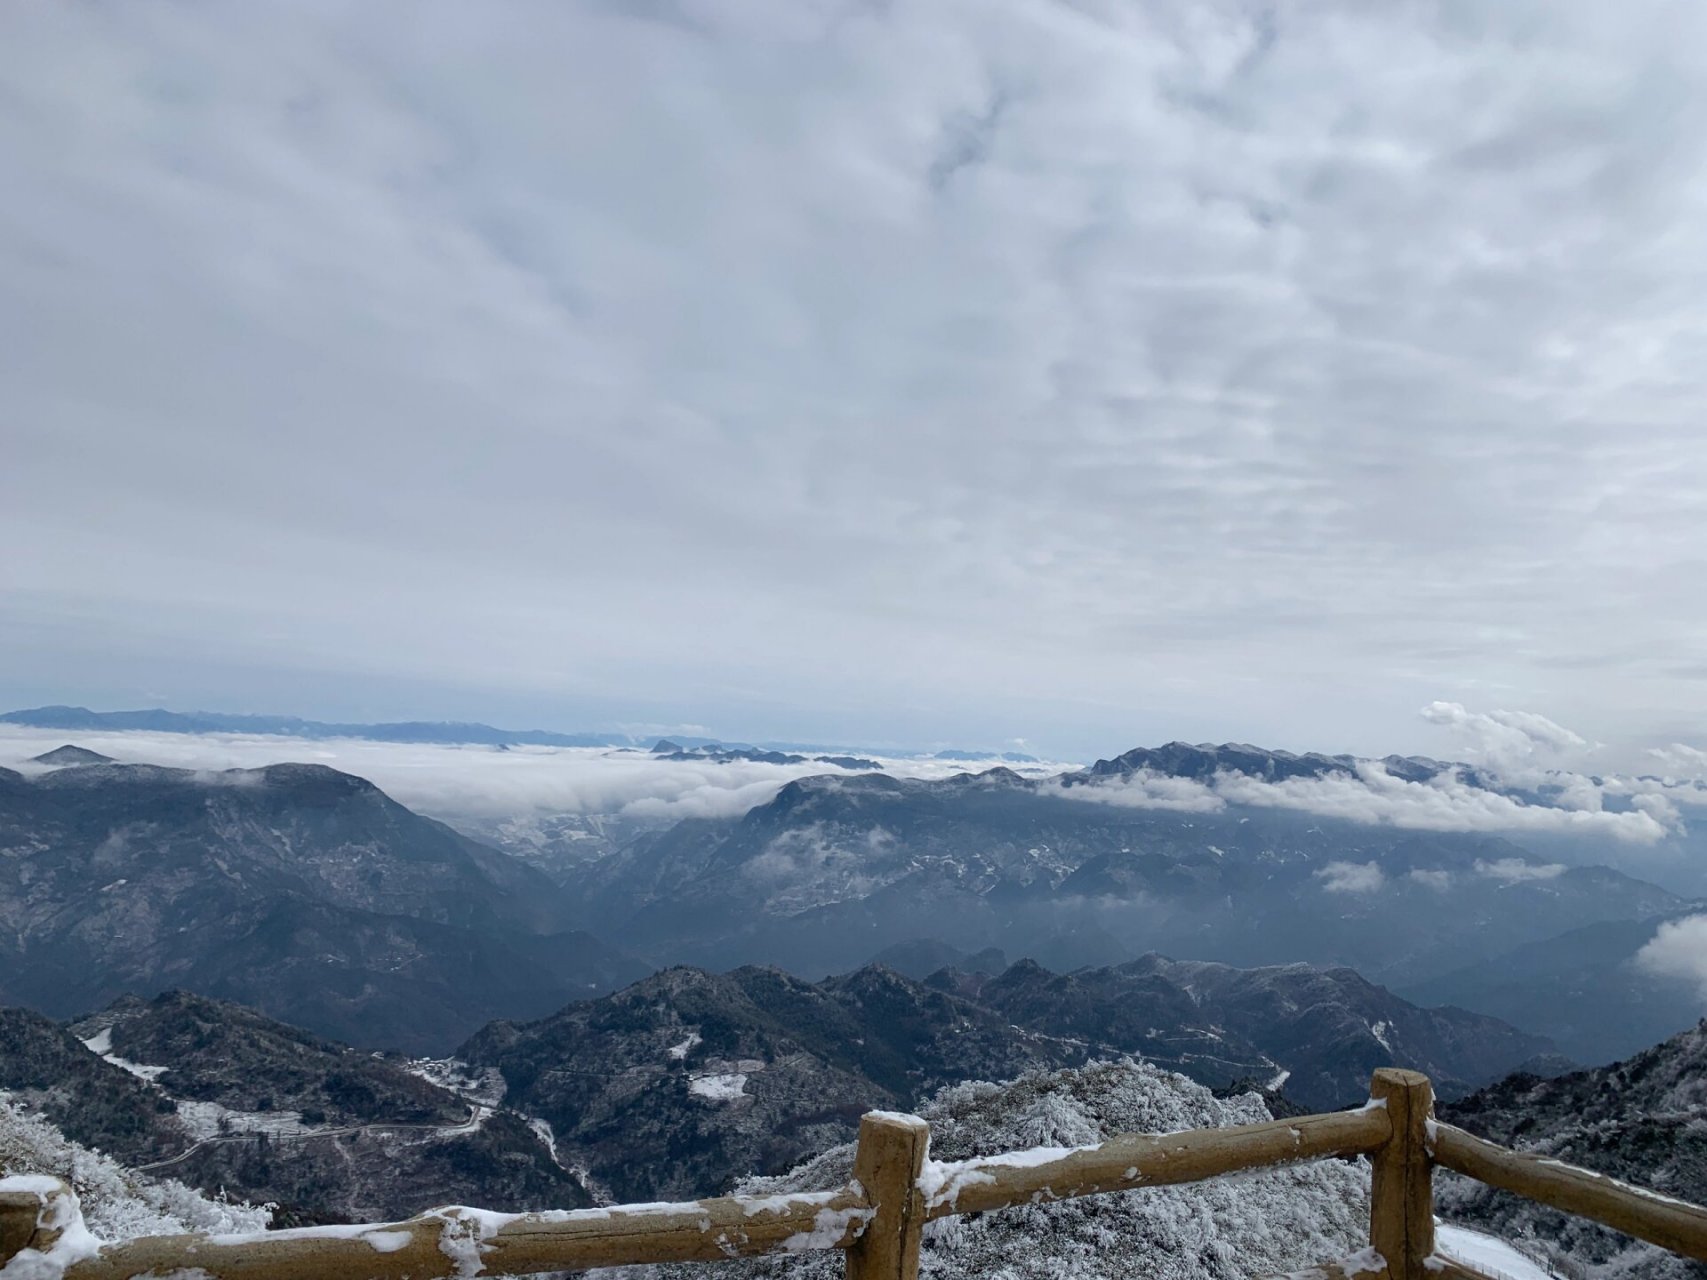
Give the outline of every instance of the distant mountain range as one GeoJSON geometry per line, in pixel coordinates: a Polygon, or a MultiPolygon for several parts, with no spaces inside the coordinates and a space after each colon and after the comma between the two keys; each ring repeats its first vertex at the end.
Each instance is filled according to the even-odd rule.
{"type": "Polygon", "coordinates": [[[673,734],[667,738],[611,732],[563,733],[536,729],[511,731],[476,722],[415,721],[368,723],[323,722],[291,716],[205,712],[174,712],[159,708],[103,712],[78,706],[54,705],[0,712],[0,721],[27,727],[71,731],[146,731],[185,734],[234,733],[314,739],[349,739],[418,744],[619,748],[664,742],[672,750],[722,752],[761,758],[779,753],[813,756],[835,755],[860,757],[851,767],[880,767],[867,758],[874,754],[924,756],[953,761],[1003,760],[1012,763],[1036,763],[1036,757],[1017,752],[949,750],[931,752],[898,748],[883,752],[837,744],[786,742],[734,743],[714,738],[673,734]]]}
{"type": "Polygon", "coordinates": [[[539,1015],[579,995],[612,989],[646,973],[648,967],[571,926],[572,907],[563,890],[532,868],[397,804],[362,779],[318,765],[281,765],[211,774],[141,764],[67,766],[31,778],[0,768],[0,999],[64,1017],[100,1006],[120,995],[182,987],[236,1000],[341,1039],[426,1052],[445,1049],[496,1014],[539,1015]]]}
{"type": "MultiPolygon", "coordinates": [[[[1027,778],[1005,768],[929,781],[844,772],[796,779],[738,818],[640,822],[618,814],[537,815],[464,821],[465,835],[397,805],[366,781],[313,764],[211,773],[86,761],[85,749],[66,743],[41,774],[0,776],[0,997],[66,1017],[119,996],[187,986],[359,1044],[441,1053],[494,1016],[529,1018],[634,980],[658,964],[684,963],[715,971],[766,963],[809,977],[850,970],[895,948],[953,958],[993,949],[1062,971],[1122,964],[1149,952],[1249,969],[1298,962],[1352,969],[1421,1005],[1456,1004],[1550,1036],[1577,1061],[1604,1062],[1689,1024],[1704,1011],[1696,987],[1630,963],[1660,924],[1707,908],[1606,866],[1553,863],[1496,834],[1423,830],[1244,803],[1180,808],[1123,802],[1122,786],[1192,785],[1202,776],[1277,781],[1350,777],[1340,758],[1177,744],[1137,751],[1058,778],[1027,778]]],[[[1386,767],[1425,775],[1437,762],[1393,758],[1386,767]]]]}
{"type": "Polygon", "coordinates": [[[1425,983],[1518,946],[1593,924],[1652,920],[1689,909],[1689,900],[1605,866],[1555,864],[1500,836],[1476,832],[1413,830],[1278,808],[1229,805],[1209,811],[1086,801],[1090,774],[1038,780],[995,769],[931,782],[878,775],[812,777],[788,783],[771,801],[732,819],[687,821],[639,836],[577,874],[582,926],[595,922],[652,958],[722,968],[742,963],[772,963],[806,974],[847,969],[887,947],[929,938],[970,953],[993,947],[1061,969],[1117,963],[1147,951],[1247,966],[1301,961],[1346,966],[1391,985],[1425,983]]]}
{"type": "Polygon", "coordinates": [[[200,712],[181,713],[160,709],[102,712],[74,706],[53,705],[0,713],[0,721],[29,727],[75,731],[145,731],[186,734],[231,733],[286,736],[309,739],[346,738],[409,743],[422,743],[591,747],[632,746],[642,741],[629,735],[604,733],[563,734],[539,730],[506,730],[479,723],[449,722],[333,723],[286,716],[200,712]]]}
{"type": "MultiPolygon", "coordinates": [[[[1403,1064],[1432,1075],[1445,1113],[1469,1128],[1695,1198],[1707,1197],[1705,1026],[1616,1067],[1576,1074],[1558,1050],[1594,1063],[1694,1024],[1701,992],[1638,963],[1661,925],[1707,913],[1702,904],[1602,865],[1555,862],[1494,833],[1428,830],[1229,800],[1200,804],[1203,783],[1337,784],[1366,766],[1346,758],[1169,743],[1046,780],[1002,768],[927,781],[845,771],[793,780],[740,817],[657,825],[614,814],[519,814],[458,831],[401,807],[366,780],[314,764],[210,772],[118,763],[70,742],[0,775],[0,1006],[0,1049],[0,1090],[77,1139],[200,1186],[279,1201],[284,1221],[395,1217],[446,1199],[517,1208],[701,1195],[814,1158],[848,1139],[865,1109],[935,1107],[946,1147],[973,1146],[979,1116],[1089,1134],[1128,1103],[1160,1124],[1173,1105],[1146,1084],[1160,1067],[1225,1092],[1261,1091],[1275,1109],[1329,1109],[1360,1098],[1375,1067],[1403,1064]]],[[[1683,1280],[1665,1261],[1598,1236],[1581,1238],[1602,1274],[1683,1280]]],[[[1450,1205],[1501,1230],[1564,1230],[1475,1192],[1450,1205]]],[[[1388,778],[1470,784],[1454,765],[1397,756],[1381,764],[1388,778]]],[[[764,752],[667,742],[657,756],[761,763],[764,752]]],[[[943,1246],[983,1260],[1001,1241],[982,1228],[943,1246]]]]}

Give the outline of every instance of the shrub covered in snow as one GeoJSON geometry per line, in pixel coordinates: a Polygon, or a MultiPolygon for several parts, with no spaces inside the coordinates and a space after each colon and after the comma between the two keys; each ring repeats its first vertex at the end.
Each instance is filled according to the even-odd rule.
{"type": "MultiPolygon", "coordinates": [[[[1087,1197],[938,1221],[926,1227],[920,1271],[924,1276],[1000,1280],[1112,1280],[1138,1275],[1157,1280],[1248,1280],[1350,1255],[1367,1243],[1368,1170],[1361,1162],[1326,1161],[1255,1172],[1193,1184],[1087,1197]]],[[[1027,1075],[1004,1086],[974,1081],[945,1089],[919,1109],[932,1128],[933,1159],[962,1159],[1039,1146],[1076,1146],[1097,1143],[1124,1131],[1163,1132],[1261,1122],[1271,1118],[1256,1094],[1224,1100],[1183,1077],[1124,1060],[1027,1075]]],[[[843,1255],[833,1251],[800,1256],[623,1269],[627,1280],[828,1280],[843,1274],[843,1255]]],[[[781,1177],[748,1179],[738,1190],[746,1196],[833,1189],[851,1179],[854,1146],[838,1146],[781,1177]]]]}
{"type": "Polygon", "coordinates": [[[106,1156],[70,1141],[47,1121],[23,1113],[15,1104],[0,1098],[0,1173],[7,1175],[48,1175],[66,1179],[79,1197],[85,1224],[101,1240],[118,1240],[137,1236],[189,1232],[245,1232],[265,1229],[271,1216],[269,1208],[210,1199],[179,1182],[154,1178],[126,1169],[106,1156]]]}

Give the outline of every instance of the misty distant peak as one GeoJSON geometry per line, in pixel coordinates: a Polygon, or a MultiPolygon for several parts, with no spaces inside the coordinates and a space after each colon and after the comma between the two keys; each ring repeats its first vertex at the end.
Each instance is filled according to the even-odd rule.
{"type": "Polygon", "coordinates": [[[1268,749],[1243,743],[1195,744],[1175,741],[1156,748],[1137,747],[1109,760],[1099,760],[1084,773],[1091,776],[1125,775],[1141,771],[1202,780],[1222,772],[1238,773],[1269,781],[1298,777],[1320,777],[1330,773],[1354,773],[1358,762],[1350,755],[1299,754],[1277,749],[1268,749]]]}
{"type": "Polygon", "coordinates": [[[47,765],[57,767],[97,765],[115,763],[114,758],[74,744],[66,744],[31,758],[31,763],[47,765]]]}

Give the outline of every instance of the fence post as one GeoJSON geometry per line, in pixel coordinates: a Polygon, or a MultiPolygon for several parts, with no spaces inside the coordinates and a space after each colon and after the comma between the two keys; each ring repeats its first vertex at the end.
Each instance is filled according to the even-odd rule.
{"type": "Polygon", "coordinates": [[[1425,1262],[1435,1251],[1431,1159],[1427,1147],[1427,1126],[1433,1115],[1432,1082],[1419,1072],[1385,1067],[1374,1072],[1370,1099],[1385,1104],[1392,1126],[1391,1139],[1372,1156],[1370,1245],[1386,1260],[1390,1280],[1428,1280],[1425,1262]]]}
{"type": "Polygon", "coordinates": [[[929,1126],[918,1117],[878,1112],[862,1116],[853,1174],[875,1212],[859,1239],[846,1251],[846,1280],[917,1280],[924,1212],[918,1180],[928,1148],[929,1126]]]}

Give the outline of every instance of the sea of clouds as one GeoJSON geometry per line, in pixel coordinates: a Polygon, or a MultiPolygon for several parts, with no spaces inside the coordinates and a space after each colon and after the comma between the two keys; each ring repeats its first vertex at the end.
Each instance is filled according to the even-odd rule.
{"type": "Polygon", "coordinates": [[[1475,712],[1457,703],[1433,702],[1420,715],[1452,734],[1467,768],[1450,768],[1419,782],[1396,776],[1381,760],[1360,760],[1347,772],[1270,781],[1226,770],[1206,780],[1173,777],[1146,770],[1062,790],[1064,796],[1089,803],[1212,814],[1233,806],[1290,810],[1332,819],[1417,830],[1579,837],[1650,846],[1687,833],[1686,811],[1707,808],[1707,753],[1679,744],[1649,751],[1656,773],[1604,773],[1592,769],[1599,746],[1534,712],[1475,712]]]}
{"type": "MultiPolygon", "coordinates": [[[[1452,768],[1420,783],[1398,777],[1379,761],[1362,760],[1345,773],[1271,781],[1227,771],[1201,781],[1145,772],[1060,789],[1057,794],[1088,803],[1199,814],[1239,807],[1280,809],[1360,823],[1419,830],[1578,838],[1613,847],[1661,846],[1687,836],[1690,810],[1707,809],[1707,753],[1678,744],[1651,751],[1655,773],[1603,773],[1592,768],[1598,746],[1534,712],[1474,712],[1457,703],[1435,702],[1420,713],[1455,738],[1454,756],[1475,769],[1452,768]]],[[[849,772],[812,759],[796,764],[661,758],[643,750],[392,743],[350,739],[312,740],[270,735],[66,732],[0,724],[0,765],[32,772],[31,757],[69,740],[122,761],[217,771],[292,761],[323,764],[370,779],[402,803],[433,815],[496,818],[540,813],[613,814],[658,820],[736,816],[768,801],[787,783],[801,777],[849,772]]],[[[999,764],[891,756],[879,762],[896,777],[938,778],[999,764]]],[[[1078,768],[1069,762],[1027,766],[1026,773],[1043,779],[1078,768]]]]}
{"type": "MultiPolygon", "coordinates": [[[[0,765],[28,773],[44,771],[29,759],[68,741],[122,761],[210,771],[256,768],[283,762],[319,763],[369,779],[399,802],[432,816],[497,818],[540,813],[613,814],[661,820],[736,816],[773,798],[786,783],[802,777],[850,772],[818,761],[782,765],[751,761],[669,760],[642,750],[513,746],[502,751],[485,745],[410,744],[351,739],[315,740],[268,735],[64,731],[0,725],[0,765]]],[[[995,766],[996,760],[980,763],[905,757],[881,759],[884,769],[895,776],[929,778],[995,766]]],[[[1044,766],[1046,772],[1073,766],[1044,766]]]]}

